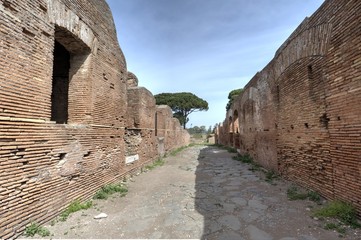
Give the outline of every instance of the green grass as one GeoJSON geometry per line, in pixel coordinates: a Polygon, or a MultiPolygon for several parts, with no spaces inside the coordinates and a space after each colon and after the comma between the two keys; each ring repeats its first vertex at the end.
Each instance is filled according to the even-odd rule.
{"type": "Polygon", "coordinates": [[[253,162],[249,169],[247,169],[253,172],[262,170],[261,169],[261,165],[258,164],[253,162]]]}
{"type": "Polygon", "coordinates": [[[210,146],[213,146],[219,148],[224,149],[231,153],[237,153],[237,149],[236,149],[232,147],[227,146],[219,144],[210,144],[210,146]]]}
{"type": "Polygon", "coordinates": [[[189,147],[189,145],[187,146],[183,146],[172,151],[171,151],[170,155],[173,156],[177,155],[178,153],[189,147]]]}
{"type": "Polygon", "coordinates": [[[230,147],[225,146],[224,149],[225,149],[230,153],[237,153],[237,149],[230,147]]]}
{"type": "Polygon", "coordinates": [[[78,211],[81,210],[90,209],[88,208],[92,207],[92,202],[90,201],[84,202],[86,203],[82,203],[78,200],[76,200],[71,203],[70,204],[60,215],[59,221],[66,221],[70,214],[78,211]]]}
{"type": "Polygon", "coordinates": [[[310,191],[304,192],[301,191],[294,185],[289,188],[288,187],[287,193],[288,199],[292,201],[295,200],[303,200],[307,199],[316,202],[317,204],[321,204],[321,197],[318,193],[314,191],[310,191]]]}
{"type": "Polygon", "coordinates": [[[291,186],[287,191],[287,195],[288,199],[293,201],[294,200],[304,200],[308,198],[308,194],[307,193],[303,193],[299,192],[299,189],[295,186],[291,186]]]}
{"type": "Polygon", "coordinates": [[[272,171],[267,171],[265,174],[265,181],[269,183],[273,184],[273,180],[275,180],[279,178],[278,174],[276,172],[272,171]]]}
{"type": "Polygon", "coordinates": [[[319,204],[321,204],[321,197],[319,193],[314,191],[309,191],[308,194],[308,199],[315,202],[319,204]]]}
{"type": "Polygon", "coordinates": [[[145,166],[145,167],[147,170],[151,170],[159,166],[163,166],[165,162],[162,158],[160,158],[154,162],[150,165],[145,166]]]}
{"type": "Polygon", "coordinates": [[[327,223],[326,225],[325,223],[324,229],[329,230],[335,230],[339,233],[341,234],[345,234],[346,233],[346,229],[343,225],[342,227],[342,224],[331,223],[327,223]]]}
{"type": "Polygon", "coordinates": [[[125,196],[128,191],[128,189],[123,185],[119,183],[120,184],[109,184],[104,186],[98,191],[96,193],[93,198],[96,199],[106,199],[111,195],[115,193],[120,193],[122,197],[125,196]]]}
{"type": "Polygon", "coordinates": [[[335,218],[339,220],[343,223],[349,225],[354,228],[358,228],[361,227],[357,220],[357,214],[356,210],[351,204],[336,200],[337,201],[332,201],[330,202],[325,206],[321,208],[316,210],[313,212],[313,216],[318,217],[328,217],[335,218]]]}
{"type": "Polygon", "coordinates": [[[243,163],[247,163],[252,164],[253,162],[253,160],[251,156],[247,154],[243,155],[238,154],[237,156],[233,156],[232,159],[238,161],[242,162],[243,163]]]}
{"type": "Polygon", "coordinates": [[[261,169],[261,165],[258,164],[253,161],[252,157],[248,154],[243,155],[237,154],[237,156],[233,156],[232,159],[238,161],[243,162],[241,163],[251,164],[249,170],[253,172],[256,171],[260,171],[261,169]]]}
{"type": "Polygon", "coordinates": [[[50,236],[50,232],[47,228],[43,227],[38,224],[34,222],[33,221],[30,225],[26,226],[24,234],[28,237],[32,237],[36,235],[37,234],[41,236],[42,237],[50,236]]]}

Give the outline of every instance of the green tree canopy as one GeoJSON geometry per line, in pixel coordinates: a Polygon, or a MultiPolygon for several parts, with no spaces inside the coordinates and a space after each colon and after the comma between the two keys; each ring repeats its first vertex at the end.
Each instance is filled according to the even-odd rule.
{"type": "Polygon", "coordinates": [[[158,105],[168,105],[172,109],[174,117],[178,118],[182,126],[185,128],[186,124],[189,120],[188,116],[193,112],[200,111],[208,111],[208,102],[198,97],[192,93],[186,92],[181,92],[179,93],[163,93],[155,95],[156,103],[158,105]]]}
{"type": "Polygon", "coordinates": [[[240,89],[236,89],[231,91],[228,96],[229,101],[228,102],[226,106],[226,108],[227,112],[230,108],[236,97],[242,93],[243,89],[242,88],[240,89]]]}

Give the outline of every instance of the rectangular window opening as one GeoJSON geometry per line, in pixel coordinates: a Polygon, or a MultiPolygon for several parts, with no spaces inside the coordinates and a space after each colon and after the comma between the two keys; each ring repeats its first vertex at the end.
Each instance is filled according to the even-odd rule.
{"type": "Polygon", "coordinates": [[[65,28],[55,25],[55,35],[52,85],[51,100],[51,120],[59,124],[88,123],[92,121],[89,117],[91,108],[91,83],[90,79],[91,53],[91,48],[87,45],[78,37],[65,28]]]}
{"type": "Polygon", "coordinates": [[[313,79],[313,66],[312,65],[308,65],[307,70],[308,68],[308,79],[311,80],[313,79]]]}
{"type": "Polygon", "coordinates": [[[59,43],[60,42],[55,41],[54,53],[53,70],[52,88],[51,103],[51,121],[54,121],[59,124],[66,124],[68,121],[68,101],[69,81],[70,59],[70,54],[64,46],[59,43]]]}
{"type": "Polygon", "coordinates": [[[156,111],[155,116],[155,136],[159,135],[158,134],[158,116],[156,111]]]}

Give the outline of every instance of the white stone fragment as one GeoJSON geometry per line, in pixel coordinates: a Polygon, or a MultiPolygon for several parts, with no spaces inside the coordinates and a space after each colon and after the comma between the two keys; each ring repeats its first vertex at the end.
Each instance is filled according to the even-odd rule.
{"type": "Polygon", "coordinates": [[[94,215],[94,219],[99,219],[106,218],[109,216],[105,213],[101,213],[99,214],[95,216],[94,215]]]}

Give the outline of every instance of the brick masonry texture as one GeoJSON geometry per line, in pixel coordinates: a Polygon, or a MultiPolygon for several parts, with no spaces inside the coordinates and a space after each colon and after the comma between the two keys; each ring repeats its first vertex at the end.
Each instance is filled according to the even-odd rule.
{"type": "Polygon", "coordinates": [[[354,204],[361,214],[361,30],[361,2],[356,0],[339,1],[335,0],[326,0],[320,8],[310,17],[305,19],[277,51],[273,60],[261,71],[256,74],[245,87],[243,92],[237,99],[227,113],[225,121],[217,129],[217,142],[237,148],[241,154],[249,153],[259,163],[269,169],[277,171],[285,177],[304,186],[319,192],[328,199],[340,199],[354,204]]]}
{"type": "Polygon", "coordinates": [[[17,237],[31,221],[43,223],[57,215],[74,199],[89,200],[101,186],[120,180],[140,169],[166,152],[189,143],[189,135],[173,117],[169,107],[155,105],[154,96],[146,89],[138,86],[138,80],[135,75],[127,71],[125,58],[118,44],[113,19],[109,8],[104,0],[0,0],[0,238],[17,237]],[[130,156],[133,161],[125,162],[130,156]]]}

